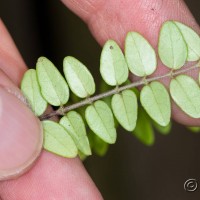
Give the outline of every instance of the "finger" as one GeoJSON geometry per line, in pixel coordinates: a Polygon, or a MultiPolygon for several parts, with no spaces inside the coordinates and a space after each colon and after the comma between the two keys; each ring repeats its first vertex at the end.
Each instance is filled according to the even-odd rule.
{"type": "MultiPolygon", "coordinates": [[[[88,24],[89,28],[98,42],[102,45],[105,41],[109,39],[113,39],[117,41],[123,49],[125,35],[130,31],[136,31],[142,34],[146,38],[147,38],[155,49],[157,48],[159,31],[162,23],[168,20],[177,20],[186,24],[192,28],[199,33],[200,31],[199,27],[192,15],[185,4],[182,0],[127,0],[123,1],[119,0],[108,0],[110,1],[102,0],[98,1],[92,0],[62,0],[67,6],[84,20],[88,24]]],[[[186,125],[200,125],[200,120],[191,118],[185,114],[174,104],[172,106],[172,112],[173,118],[177,121],[186,125]]],[[[160,64],[155,74],[162,74],[166,73],[166,67],[160,64]]],[[[194,77],[196,77],[197,70],[196,72],[195,70],[190,74],[194,77]]]]}
{"type": "Polygon", "coordinates": [[[0,20],[0,31],[1,35],[0,40],[0,139],[0,180],[3,180],[16,177],[27,171],[33,164],[39,155],[42,147],[43,136],[42,135],[42,129],[39,121],[33,114],[28,107],[24,104],[21,92],[16,86],[9,78],[5,73],[9,74],[16,84],[19,84],[20,79],[25,69],[25,66],[15,47],[9,36],[7,35],[7,31],[0,20]],[[5,40],[1,39],[5,37],[5,40]],[[10,51],[8,50],[10,47],[10,51]]]}
{"type": "Polygon", "coordinates": [[[0,18],[0,36],[1,34],[0,41],[0,69],[18,86],[19,86],[21,79],[26,69],[25,63],[24,62],[14,44],[14,43],[0,18]]]}
{"type": "Polygon", "coordinates": [[[10,200],[20,199],[21,200],[54,200],[52,199],[61,200],[71,200],[75,199],[79,200],[102,200],[102,198],[96,187],[93,183],[89,176],[85,173],[85,169],[79,159],[67,159],[59,157],[47,152],[43,152],[37,163],[33,169],[16,181],[12,181],[6,182],[0,185],[0,195],[3,199],[10,200]]]}
{"type": "Polygon", "coordinates": [[[110,1],[102,0],[97,1],[93,0],[62,0],[66,5],[86,22],[91,30],[94,36],[101,45],[105,43],[105,41],[111,38],[115,40],[122,46],[124,42],[124,39],[128,31],[137,31],[144,35],[151,43],[155,47],[157,46],[157,42],[159,30],[163,22],[172,19],[181,21],[193,27],[197,31],[199,31],[199,27],[196,23],[193,17],[185,4],[182,0],[139,0],[141,1],[133,0],[127,0],[123,1],[119,0],[108,0],[110,1]]]}
{"type": "MultiPolygon", "coordinates": [[[[11,41],[3,24],[1,22],[0,27],[0,33],[5,33],[0,38],[5,38],[3,47],[0,42],[0,61],[3,65],[0,70],[0,137],[0,179],[6,179],[10,177],[16,176],[24,172],[24,166],[30,167],[32,161],[34,161],[40,152],[42,141],[42,137],[40,124],[29,109],[23,105],[20,91],[10,79],[6,75],[3,71],[4,69],[17,85],[20,83],[20,79],[25,71],[25,66],[20,56],[18,57],[19,54],[11,41]],[[13,56],[15,58],[14,67],[10,64],[13,56]],[[13,51],[11,56],[9,50],[4,49],[4,45],[7,49],[8,47],[13,51]],[[1,52],[4,52],[2,56],[1,52]]],[[[11,200],[20,199],[20,200],[43,199],[57,199],[62,200],[71,198],[72,199],[79,199],[98,200],[103,199],[78,158],[74,159],[65,159],[43,151],[42,155],[36,163],[36,166],[27,173],[16,180],[4,181],[0,182],[0,198],[11,200]]]]}

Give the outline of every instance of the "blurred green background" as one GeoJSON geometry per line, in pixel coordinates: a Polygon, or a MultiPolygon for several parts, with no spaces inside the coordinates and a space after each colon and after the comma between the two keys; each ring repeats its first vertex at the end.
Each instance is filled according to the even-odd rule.
{"type": "MultiPolygon", "coordinates": [[[[188,131],[185,127],[173,122],[173,127],[169,136],[162,136],[156,132],[156,144],[152,147],[147,147],[142,144],[128,132],[118,129],[118,139],[116,144],[111,146],[106,156],[102,158],[97,156],[90,156],[84,163],[89,173],[106,200],[195,200],[199,199],[200,193],[200,185],[196,192],[190,193],[184,191],[183,186],[185,181],[190,178],[196,178],[200,182],[200,134],[196,134],[188,131]]],[[[88,66],[95,78],[97,85],[100,79],[99,70],[99,60],[101,48],[92,37],[85,24],[76,16],[66,8],[60,1],[56,0],[46,1],[36,0],[32,1],[22,0],[5,0],[7,1],[0,0],[0,15],[11,34],[25,61],[29,67],[35,67],[36,60],[40,56],[45,56],[55,63],[57,67],[62,67],[63,58],[68,55],[74,56],[88,66]]],[[[186,2],[199,23],[200,23],[200,0],[187,0],[186,2]]]]}

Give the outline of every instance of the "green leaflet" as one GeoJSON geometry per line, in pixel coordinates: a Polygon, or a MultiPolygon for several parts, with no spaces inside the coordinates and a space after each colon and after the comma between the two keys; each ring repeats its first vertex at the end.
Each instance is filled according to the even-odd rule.
{"type": "Polygon", "coordinates": [[[88,157],[81,152],[80,150],[78,153],[78,155],[81,161],[83,161],[88,157]]]}
{"type": "Polygon", "coordinates": [[[85,125],[81,116],[81,115],[74,111],[71,111],[67,113],[66,116],[62,117],[59,123],[62,125],[73,139],[77,147],[83,154],[87,155],[91,155],[91,151],[89,141],[87,137],[86,132],[85,125]]]}
{"type": "Polygon", "coordinates": [[[133,135],[134,135],[143,143],[148,146],[149,146],[153,145],[155,140],[154,136],[154,132],[151,124],[149,118],[146,113],[142,107],[139,107],[138,110],[138,118],[135,130],[133,131],[133,135]]]}
{"type": "Polygon", "coordinates": [[[45,149],[58,155],[65,157],[71,158],[76,157],[78,152],[77,149],[77,148],[72,138],[71,137],[62,126],[55,122],[51,121],[44,121],[42,122],[44,134],[44,145],[43,143],[44,149],[45,149]]]}
{"type": "Polygon", "coordinates": [[[152,121],[153,127],[160,133],[163,135],[168,135],[171,131],[172,125],[171,121],[167,126],[161,126],[154,121],[153,119],[152,121]]]}
{"type": "Polygon", "coordinates": [[[24,75],[21,84],[21,89],[23,93],[27,99],[29,104],[30,104],[32,111],[36,114],[34,115],[39,116],[43,114],[47,107],[47,103],[44,99],[41,94],[40,89],[37,78],[36,72],[37,71],[33,69],[29,69],[24,75]]]}
{"type": "Polygon", "coordinates": [[[111,40],[108,40],[105,44],[102,51],[100,61],[100,72],[102,77],[107,84],[113,86],[119,85],[125,82],[128,78],[128,68],[123,54],[120,48],[115,41],[111,40]]]}
{"type": "Polygon", "coordinates": [[[187,114],[191,117],[195,118],[199,118],[200,116],[200,90],[198,84],[190,77],[186,75],[180,75],[175,78],[171,80],[170,85],[170,93],[173,99],[180,108],[187,114]]]}
{"type": "Polygon", "coordinates": [[[47,101],[47,102],[51,104],[51,105],[58,106],[66,104],[69,98],[69,89],[67,84],[64,78],[53,64],[51,61],[44,57],[40,57],[36,65],[37,76],[38,78],[39,84],[41,88],[41,92],[43,96],[47,101]]]}
{"type": "Polygon", "coordinates": [[[92,143],[92,149],[95,153],[96,154],[99,156],[103,156],[107,153],[109,146],[109,144],[105,142],[91,131],[88,135],[89,139],[90,139],[90,143],[92,143]]]}
{"type": "Polygon", "coordinates": [[[83,66],[83,64],[80,61],[73,57],[69,56],[68,56],[64,58],[63,67],[64,73],[70,88],[73,92],[73,93],[77,95],[78,97],[83,98],[87,97],[95,93],[95,85],[94,80],[91,74],[84,64],[83,66]]]}
{"type": "Polygon", "coordinates": [[[137,32],[129,32],[127,35],[125,42],[125,57],[127,61],[128,65],[129,68],[132,73],[138,76],[142,77],[150,75],[156,70],[157,62],[156,55],[154,50],[147,40],[137,32]]]}
{"type": "Polygon", "coordinates": [[[153,120],[154,119],[159,125],[163,126],[167,126],[170,121],[171,113],[171,109],[170,98],[168,93],[166,89],[160,82],[155,81],[143,87],[140,96],[140,100],[142,105],[153,120]]]}
{"type": "Polygon", "coordinates": [[[186,62],[188,53],[187,52],[187,46],[185,41],[180,31],[174,22],[170,21],[168,21],[163,24],[160,32],[158,48],[158,53],[162,62],[168,67],[172,69],[178,69],[182,67],[185,63],[186,62]]]}
{"type": "Polygon", "coordinates": [[[199,133],[200,131],[200,127],[187,127],[191,132],[195,133],[199,133]]]}
{"type": "Polygon", "coordinates": [[[136,125],[137,115],[137,100],[136,96],[134,92],[130,90],[126,90],[122,92],[120,93],[122,94],[117,94],[113,95],[111,103],[113,112],[118,121],[125,129],[129,131],[133,131],[136,125]]]}
{"type": "Polygon", "coordinates": [[[86,120],[89,126],[93,132],[106,142],[111,144],[115,143],[116,139],[116,130],[114,126],[114,121],[112,112],[106,103],[100,100],[98,100],[91,105],[86,108],[85,115],[86,120]]]}
{"type": "Polygon", "coordinates": [[[175,23],[178,27],[181,32],[188,47],[188,53],[187,60],[190,61],[196,61],[200,59],[200,38],[198,34],[193,30],[189,27],[179,22],[175,21],[175,23]]]}

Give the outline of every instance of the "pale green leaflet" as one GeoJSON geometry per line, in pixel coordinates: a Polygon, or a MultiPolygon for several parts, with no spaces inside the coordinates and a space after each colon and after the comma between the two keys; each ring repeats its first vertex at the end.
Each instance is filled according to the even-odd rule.
{"type": "Polygon", "coordinates": [[[41,92],[43,96],[47,101],[49,103],[52,105],[56,106],[60,106],[66,104],[69,98],[69,89],[67,84],[64,78],[53,64],[51,61],[44,57],[40,57],[36,65],[37,76],[38,78],[39,84],[41,88],[41,92]]]}
{"type": "Polygon", "coordinates": [[[170,93],[173,99],[176,103],[185,113],[194,118],[200,118],[200,89],[197,83],[190,77],[186,75],[180,75],[175,78],[171,80],[170,87],[170,93]]]}
{"type": "Polygon", "coordinates": [[[62,156],[71,158],[76,157],[78,152],[75,144],[68,132],[60,125],[58,123],[51,121],[45,121],[43,122],[42,122],[44,133],[44,149],[48,150],[49,151],[62,156]]]}
{"type": "Polygon", "coordinates": [[[188,47],[188,53],[187,60],[190,61],[196,61],[200,59],[200,38],[198,34],[193,30],[187,26],[179,22],[174,21],[176,22],[175,23],[178,27],[181,32],[186,43],[188,47]]]}
{"type": "Polygon", "coordinates": [[[161,29],[159,38],[158,51],[161,61],[168,67],[172,69],[178,69],[182,67],[185,63],[187,59],[188,51],[186,43],[179,29],[173,21],[168,21],[163,24],[161,29]]]}
{"type": "Polygon", "coordinates": [[[103,140],[108,143],[112,144],[115,143],[116,139],[116,131],[114,123],[113,115],[111,110],[110,109],[107,104],[102,101],[98,100],[100,101],[96,101],[93,105],[88,106],[85,113],[86,120],[88,124],[92,131],[96,134],[103,140]]]}
{"type": "Polygon", "coordinates": [[[128,78],[128,68],[123,54],[120,48],[115,41],[111,40],[108,40],[105,44],[102,51],[101,55],[100,64],[100,69],[101,75],[104,80],[107,84],[112,86],[119,85],[125,82],[128,78]]]}
{"type": "Polygon", "coordinates": [[[87,68],[81,62],[74,58],[70,56],[64,58],[63,67],[64,72],[66,79],[69,84],[70,89],[72,90],[74,94],[81,98],[84,98],[93,94],[94,94],[95,90],[95,85],[94,80],[91,74],[87,68]]]}
{"type": "Polygon", "coordinates": [[[169,95],[167,91],[164,86],[160,83],[156,81],[154,81],[147,85],[143,87],[143,88],[140,95],[140,100],[142,105],[150,116],[153,119],[159,124],[162,126],[166,126],[169,124],[171,115],[171,107],[169,95]]]}
{"type": "Polygon", "coordinates": [[[62,117],[59,123],[62,125],[73,139],[78,149],[85,155],[91,155],[91,151],[89,141],[86,134],[85,124],[84,123],[81,116],[77,112],[73,111],[71,111],[67,113],[66,116],[62,117]]]}
{"type": "Polygon", "coordinates": [[[37,77],[35,69],[29,69],[24,75],[23,79],[21,83],[21,89],[23,93],[27,99],[32,109],[36,116],[39,116],[43,114],[47,107],[47,102],[42,96],[40,91],[40,87],[37,80],[37,77]]]}
{"type": "Polygon", "coordinates": [[[111,103],[114,114],[118,121],[125,129],[129,131],[133,131],[136,125],[137,115],[137,100],[136,96],[134,92],[130,90],[126,90],[122,92],[123,93],[113,95],[111,103]]]}
{"type": "Polygon", "coordinates": [[[127,35],[125,42],[125,55],[128,65],[129,68],[132,73],[140,77],[151,75],[155,70],[157,65],[156,55],[154,50],[147,40],[137,32],[129,32],[127,35]]]}

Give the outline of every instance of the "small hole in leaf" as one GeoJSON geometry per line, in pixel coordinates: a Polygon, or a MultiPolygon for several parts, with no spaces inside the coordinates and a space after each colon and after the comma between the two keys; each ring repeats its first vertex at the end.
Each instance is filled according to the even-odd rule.
{"type": "Polygon", "coordinates": [[[113,46],[110,46],[110,49],[113,49],[113,46]]]}

